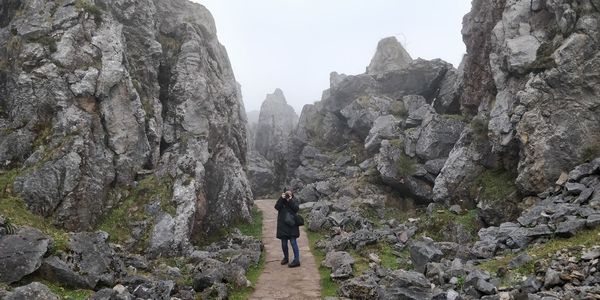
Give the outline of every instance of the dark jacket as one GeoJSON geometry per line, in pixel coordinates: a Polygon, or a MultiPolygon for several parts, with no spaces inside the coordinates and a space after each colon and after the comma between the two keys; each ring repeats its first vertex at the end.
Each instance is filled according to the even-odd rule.
{"type": "Polygon", "coordinates": [[[299,207],[295,200],[287,201],[286,199],[280,197],[277,201],[275,208],[278,212],[277,221],[277,230],[276,237],[279,239],[285,239],[298,238],[300,234],[299,233],[299,226],[291,226],[287,225],[284,221],[285,215],[287,213],[295,214],[299,211],[299,207]]]}

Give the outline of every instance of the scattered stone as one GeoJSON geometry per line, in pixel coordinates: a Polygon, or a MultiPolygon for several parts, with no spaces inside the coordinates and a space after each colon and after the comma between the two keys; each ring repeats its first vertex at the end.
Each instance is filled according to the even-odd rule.
{"type": "Polygon", "coordinates": [[[561,273],[551,268],[548,268],[545,275],[544,280],[544,288],[549,288],[553,287],[562,283],[562,281],[560,277],[561,273]]]}

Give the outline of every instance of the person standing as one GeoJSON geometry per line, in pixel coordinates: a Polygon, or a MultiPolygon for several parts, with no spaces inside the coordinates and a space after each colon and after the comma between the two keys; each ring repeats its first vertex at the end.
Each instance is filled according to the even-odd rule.
{"type": "Polygon", "coordinates": [[[275,208],[278,212],[277,221],[277,230],[276,237],[281,240],[283,254],[284,256],[281,262],[282,265],[288,264],[289,260],[288,241],[291,245],[293,250],[294,257],[293,261],[287,266],[291,268],[300,266],[300,259],[299,248],[296,240],[299,238],[299,226],[295,224],[290,225],[290,217],[292,221],[299,210],[299,207],[294,198],[292,191],[286,191],[276,202],[275,208]],[[288,222],[286,222],[286,217],[288,218],[288,222]]]}

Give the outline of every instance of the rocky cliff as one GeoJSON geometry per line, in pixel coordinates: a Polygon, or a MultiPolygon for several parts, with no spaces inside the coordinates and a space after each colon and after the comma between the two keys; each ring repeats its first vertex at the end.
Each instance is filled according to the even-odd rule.
{"type": "Polygon", "coordinates": [[[14,183],[9,188],[12,196],[21,198],[32,212],[51,219],[59,227],[75,231],[94,229],[129,200],[132,188],[146,182],[156,182],[147,186],[149,196],[164,190],[163,197],[153,196],[136,209],[146,217],[129,221],[139,236],[149,236],[149,252],[159,255],[177,254],[189,250],[191,235],[217,229],[239,219],[248,219],[252,196],[245,173],[246,157],[246,118],[240,94],[225,49],[217,40],[214,22],[209,12],[202,6],[181,0],[172,1],[152,0],[136,1],[86,0],[48,1],[3,1],[0,7],[2,18],[0,33],[0,90],[3,96],[0,105],[0,159],[2,171],[14,175],[14,183]]]}

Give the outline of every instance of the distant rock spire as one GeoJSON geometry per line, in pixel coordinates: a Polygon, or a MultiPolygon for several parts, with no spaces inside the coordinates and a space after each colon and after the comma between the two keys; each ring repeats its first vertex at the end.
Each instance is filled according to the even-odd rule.
{"type": "Polygon", "coordinates": [[[369,65],[366,72],[369,74],[375,74],[388,72],[390,71],[402,69],[408,66],[412,61],[411,56],[397,40],[395,37],[388,37],[381,40],[378,44],[376,52],[369,65]]]}

